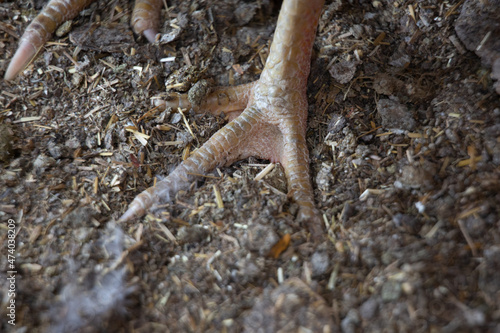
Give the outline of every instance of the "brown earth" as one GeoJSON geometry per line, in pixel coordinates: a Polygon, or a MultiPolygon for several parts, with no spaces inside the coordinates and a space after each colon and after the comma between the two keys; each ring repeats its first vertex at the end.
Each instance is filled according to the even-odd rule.
{"type": "MultiPolygon", "coordinates": [[[[259,182],[253,180],[268,162],[252,158],[215,171],[145,218],[125,224],[114,223],[135,195],[162,177],[224,124],[224,118],[185,112],[192,136],[178,110],[158,111],[151,106],[151,98],[166,91],[186,92],[202,78],[216,85],[235,85],[257,79],[267,56],[280,4],[275,1],[208,0],[168,1],[162,42],[152,46],[132,34],[128,25],[132,3],[126,0],[97,1],[48,44],[21,77],[12,82],[0,81],[0,239],[1,249],[0,268],[1,331],[22,332],[256,332],[362,332],[500,332],[500,100],[491,77],[500,78],[498,0],[327,1],[316,41],[309,85],[309,144],[316,199],[326,225],[324,243],[314,244],[305,229],[293,220],[297,207],[287,199],[285,178],[279,166],[259,182]],[[8,324],[9,270],[16,270],[16,326],[8,324]],[[8,256],[9,219],[16,221],[15,259],[8,256]],[[283,252],[274,245],[290,237],[289,245],[283,252]],[[218,207],[215,192],[221,193],[223,207],[218,207]]],[[[21,0],[0,2],[0,76],[4,72],[21,33],[46,1],[21,0]]]]}

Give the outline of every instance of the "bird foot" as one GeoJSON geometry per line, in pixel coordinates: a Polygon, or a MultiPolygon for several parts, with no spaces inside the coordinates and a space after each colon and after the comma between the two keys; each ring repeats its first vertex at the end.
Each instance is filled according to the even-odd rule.
{"type": "Polygon", "coordinates": [[[322,233],[322,222],[318,212],[314,207],[313,191],[309,178],[309,155],[305,140],[305,110],[307,110],[306,95],[294,95],[293,103],[286,102],[286,95],[282,105],[274,105],[268,95],[269,87],[263,90],[261,81],[233,87],[217,87],[197,104],[191,103],[187,94],[172,94],[165,100],[156,100],[156,106],[191,109],[198,113],[209,112],[215,115],[226,114],[231,121],[217,132],[201,147],[196,150],[169,175],[155,186],[149,188],[137,196],[119,220],[123,222],[142,216],[152,207],[168,200],[174,196],[177,191],[187,188],[197,175],[204,174],[218,166],[228,165],[238,160],[253,156],[279,163],[284,167],[292,200],[299,205],[298,221],[308,227],[314,238],[319,238],[322,233]]]}

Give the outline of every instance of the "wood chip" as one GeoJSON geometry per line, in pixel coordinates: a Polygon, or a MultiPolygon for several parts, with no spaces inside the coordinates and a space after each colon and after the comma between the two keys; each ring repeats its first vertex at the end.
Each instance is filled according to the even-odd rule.
{"type": "Polygon", "coordinates": [[[185,115],[183,110],[180,108],[178,108],[178,110],[182,117],[186,127],[193,138],[196,139],[196,138],[187,119],[185,115]]]}
{"type": "Polygon", "coordinates": [[[473,159],[473,160],[469,158],[469,159],[462,160],[457,163],[457,166],[460,167],[470,166],[470,165],[481,161],[482,160],[482,156],[478,156],[473,159]]]}
{"type": "Polygon", "coordinates": [[[41,119],[41,116],[35,116],[31,117],[23,117],[18,120],[17,120],[12,123],[22,123],[34,121],[37,121],[41,119]]]}
{"type": "Polygon", "coordinates": [[[259,181],[263,179],[266,175],[274,169],[275,165],[274,163],[270,163],[260,172],[255,176],[254,181],[259,181]]]}
{"type": "Polygon", "coordinates": [[[157,224],[161,230],[167,237],[169,240],[176,244],[177,244],[176,238],[175,237],[171,232],[164,224],[157,221],[157,224]]]}
{"type": "Polygon", "coordinates": [[[269,252],[268,256],[277,259],[280,255],[283,252],[287,249],[290,243],[291,238],[290,234],[285,234],[271,249],[269,252]]]}
{"type": "Polygon", "coordinates": [[[217,208],[224,208],[224,206],[220,192],[217,186],[215,185],[213,185],[213,189],[216,199],[217,208]]]}

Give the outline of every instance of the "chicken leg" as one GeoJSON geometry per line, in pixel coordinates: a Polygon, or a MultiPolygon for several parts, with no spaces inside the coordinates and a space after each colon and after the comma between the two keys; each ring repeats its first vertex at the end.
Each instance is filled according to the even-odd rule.
{"type": "MultiPolygon", "coordinates": [[[[264,69],[259,80],[253,83],[233,88],[220,88],[209,96],[201,109],[209,110],[216,114],[218,110],[218,96],[229,96],[228,101],[223,107],[234,119],[216,133],[200,148],[184,161],[165,179],[138,195],[120,219],[124,221],[143,215],[152,205],[168,199],[179,190],[187,187],[197,174],[203,174],[220,165],[227,165],[250,156],[255,156],[281,163],[285,171],[291,196],[299,206],[298,220],[305,224],[317,239],[321,233],[321,220],[315,208],[313,191],[309,177],[309,156],[305,138],[306,132],[307,104],[306,91],[309,72],[311,51],[315,36],[315,32],[324,0],[285,0],[282,6],[269,56],[264,69]],[[243,110],[237,110],[240,105],[247,105],[243,110]]],[[[181,106],[191,107],[184,96],[175,101],[166,104],[175,107],[181,106]]]]}
{"type": "MultiPolygon", "coordinates": [[[[79,12],[90,4],[96,0],[51,0],[34,20],[29,25],[21,38],[18,48],[9,65],[4,76],[5,80],[11,80],[15,78],[35,57],[44,44],[48,41],[59,25],[66,21],[76,17],[79,12]]],[[[150,42],[154,42],[156,34],[156,30],[159,24],[161,8],[163,4],[162,0],[136,0],[134,10],[132,16],[132,27],[137,34],[143,34],[150,42]]]]}
{"type": "MultiPolygon", "coordinates": [[[[165,106],[180,107],[191,107],[199,111],[207,111],[217,114],[224,112],[229,114],[230,122],[215,134],[200,148],[178,166],[167,178],[139,194],[119,220],[125,221],[142,216],[154,205],[168,200],[180,189],[187,188],[196,175],[203,174],[221,165],[228,165],[238,160],[253,156],[281,163],[285,171],[291,198],[300,206],[297,219],[306,225],[316,239],[321,236],[321,219],[315,207],[313,191],[309,177],[309,155],[305,140],[307,111],[306,89],[310,66],[310,58],[316,29],[324,0],[285,0],[280,12],[272,46],[264,69],[259,80],[252,83],[235,87],[221,87],[212,92],[201,105],[190,105],[185,96],[180,96],[172,101],[164,102],[165,106]]],[[[20,44],[5,74],[5,79],[12,79],[32,60],[60,23],[77,15],[79,11],[95,0],[52,0],[29,26],[21,39],[20,44]]],[[[135,31],[142,34],[152,42],[155,38],[162,0],[136,0],[132,23],[135,31]]]]}

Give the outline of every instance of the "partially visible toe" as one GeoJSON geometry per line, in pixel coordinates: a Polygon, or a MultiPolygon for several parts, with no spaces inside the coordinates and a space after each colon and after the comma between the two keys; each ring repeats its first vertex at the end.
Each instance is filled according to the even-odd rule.
{"type": "Polygon", "coordinates": [[[305,227],[308,229],[311,234],[313,240],[318,243],[323,241],[325,237],[324,224],[320,214],[318,210],[312,207],[306,206],[302,206],[299,210],[297,217],[297,221],[301,223],[305,227]]]}

